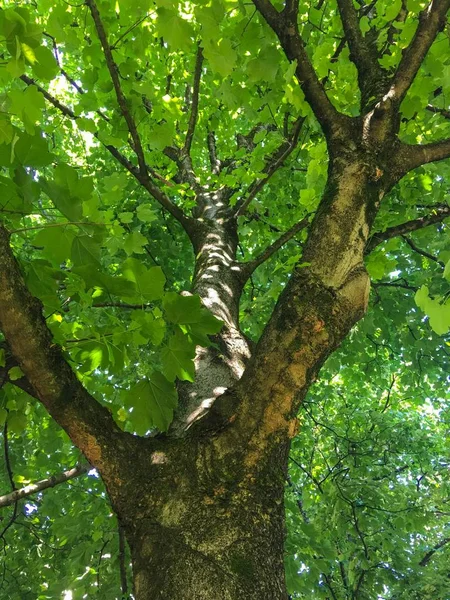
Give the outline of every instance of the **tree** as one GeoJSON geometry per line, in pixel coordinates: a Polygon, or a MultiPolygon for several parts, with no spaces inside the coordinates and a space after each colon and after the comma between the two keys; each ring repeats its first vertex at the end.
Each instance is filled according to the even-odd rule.
{"type": "MultiPolygon", "coordinates": [[[[110,536],[88,538],[71,554],[51,548],[56,536],[60,549],[75,534],[77,513],[65,508],[69,525],[51,516],[59,534],[36,530],[42,503],[23,505],[22,499],[93,469],[100,475],[119,524],[118,545],[122,596],[128,597],[125,538],[131,551],[134,598],[286,599],[284,567],[285,516],[283,499],[290,442],[296,437],[288,499],[297,513],[287,545],[289,585],[293,597],[362,598],[420,593],[404,555],[421,556],[413,565],[432,598],[444,598],[447,575],[444,561],[428,576],[425,568],[448,542],[443,519],[449,484],[443,437],[448,421],[442,366],[447,357],[443,336],[450,324],[443,222],[450,214],[445,200],[447,164],[436,162],[450,157],[446,20],[450,0],[375,2],[340,0],[303,7],[295,0],[273,3],[268,0],[173,3],[166,0],[68,3],[43,0],[35,5],[6,3],[0,13],[3,40],[1,142],[0,315],[3,440],[10,491],[2,501],[13,508],[2,533],[3,543],[18,523],[28,527],[60,571],[66,560],[92,556],[92,542],[100,544],[98,567],[91,572],[103,597],[116,597],[118,586],[101,589],[99,572],[110,536]],[[69,462],[77,447],[87,461],[31,488],[17,489],[49,465],[51,451],[69,462]],[[392,547],[371,511],[384,511],[401,544],[392,547]],[[23,445],[30,460],[18,479],[11,462],[11,446],[17,461],[23,445]],[[419,399],[407,400],[418,380],[424,389],[419,399]],[[370,276],[374,282],[370,311],[357,327],[369,305],[370,276]],[[320,387],[312,385],[329,356],[320,387]],[[434,532],[425,539],[424,514],[434,532]],[[305,432],[296,416],[301,405],[305,432]],[[363,396],[360,408],[350,394],[363,396]]],[[[92,475],[85,481],[95,497],[83,514],[100,530],[108,516],[99,507],[100,484],[92,475]]],[[[3,583],[10,597],[36,598],[36,588],[17,581],[14,569],[4,569],[3,583]]],[[[60,597],[63,588],[46,580],[41,597],[60,597]]],[[[58,487],[59,507],[71,489],[58,487]]]]}

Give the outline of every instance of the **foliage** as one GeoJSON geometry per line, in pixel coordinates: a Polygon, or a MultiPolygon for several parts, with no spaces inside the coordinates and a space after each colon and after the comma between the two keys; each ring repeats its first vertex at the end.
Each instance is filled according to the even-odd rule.
{"type": "MultiPolygon", "coordinates": [[[[208,346],[223,325],[189,292],[195,256],[183,228],[132,174],[133,146],[87,5],[41,0],[37,3],[4,1],[0,14],[1,57],[0,72],[0,218],[12,233],[12,244],[31,292],[42,301],[47,324],[85,387],[110,410],[123,430],[145,436],[169,428],[177,396],[176,381],[193,381],[195,345],[208,346]]],[[[374,227],[381,240],[366,257],[373,284],[369,311],[338,352],[330,358],[300,411],[301,434],[293,443],[287,492],[288,535],[286,554],[288,585],[293,598],[373,598],[442,600],[449,595],[448,547],[442,546],[426,561],[426,554],[449,536],[449,440],[448,356],[450,252],[445,246],[443,218],[401,237],[383,235],[400,224],[446,210],[448,162],[423,166],[406,176],[386,197],[374,227]]],[[[187,213],[194,208],[195,183],[234,190],[232,201],[237,206],[268,173],[268,159],[291,135],[299,114],[304,120],[297,144],[281,169],[276,170],[239,219],[241,260],[252,260],[293,225],[314,213],[327,181],[327,151],[322,132],[294,77],[295,63],[289,64],[270,30],[251,3],[234,0],[184,2],[119,0],[98,3],[120,77],[120,83],[139,131],[146,160],[159,190],[187,213]],[[199,58],[197,40],[203,49],[199,107],[191,154],[196,173],[190,186],[178,180],[179,165],[171,157],[171,149],[184,146],[192,112],[192,76],[199,58]],[[219,156],[224,169],[210,169],[219,156]]],[[[119,547],[119,531],[98,474],[94,472],[2,510],[3,569],[0,582],[1,596],[13,599],[60,598],[70,589],[74,597],[120,598],[120,564],[128,563],[119,547]]],[[[12,366],[0,391],[5,467],[0,474],[1,491],[17,488],[75,464],[81,458],[66,436],[39,404],[13,383],[23,375],[12,366]]],[[[349,115],[358,115],[357,71],[350,60],[335,2],[318,4],[301,3],[299,22],[315,68],[336,107],[349,115]]],[[[433,44],[402,106],[402,140],[412,143],[432,142],[450,136],[446,99],[450,93],[448,40],[444,30],[433,44]]],[[[256,342],[301,252],[306,233],[300,232],[252,274],[240,302],[241,325],[256,342]]],[[[407,0],[408,19],[395,21],[404,3],[377,0],[360,20],[362,30],[384,48],[383,67],[394,68],[414,33],[423,1],[407,0]]],[[[6,367],[5,349],[0,353],[0,367],[6,367]]]]}

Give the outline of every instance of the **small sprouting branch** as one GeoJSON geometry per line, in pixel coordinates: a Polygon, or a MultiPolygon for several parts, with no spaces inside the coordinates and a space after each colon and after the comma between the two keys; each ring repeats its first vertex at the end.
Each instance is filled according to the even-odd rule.
{"type": "Polygon", "coordinates": [[[8,506],[17,503],[18,501],[49,488],[52,488],[59,484],[80,476],[88,471],[91,467],[85,464],[79,464],[73,468],[61,473],[39,481],[36,483],[27,485],[19,489],[15,489],[11,492],[0,496],[0,508],[8,506]]]}
{"type": "Polygon", "coordinates": [[[371,286],[376,289],[379,287],[400,288],[416,292],[418,288],[409,284],[406,280],[395,280],[393,281],[381,281],[371,282],[371,286]]]}
{"type": "Polygon", "coordinates": [[[386,231],[374,233],[368,241],[365,251],[366,255],[373,251],[376,247],[386,241],[395,237],[402,236],[425,227],[442,222],[446,218],[450,217],[450,206],[442,206],[442,208],[437,208],[433,214],[427,215],[386,229],[386,231]]]}
{"type": "Polygon", "coordinates": [[[305,117],[299,117],[294,124],[290,135],[288,139],[283,141],[275,150],[266,162],[265,170],[266,176],[257,180],[251,184],[241,200],[236,205],[236,210],[235,215],[239,216],[245,213],[249,205],[274,174],[283,164],[296,147],[301,129],[305,121],[305,117]]]}
{"type": "Polygon", "coordinates": [[[447,119],[450,119],[450,111],[446,109],[437,107],[429,103],[426,107],[427,110],[435,114],[439,114],[447,119]]]}
{"type": "Polygon", "coordinates": [[[309,225],[309,215],[294,225],[269,246],[260,254],[255,258],[241,265],[241,272],[246,281],[255,270],[259,266],[265,262],[285,244],[290,240],[298,233],[309,225]]]}
{"type": "Polygon", "coordinates": [[[183,149],[183,153],[190,154],[193,138],[198,117],[199,99],[200,85],[203,61],[204,60],[202,48],[199,43],[197,50],[194,72],[193,88],[190,115],[186,137],[183,149]]]}

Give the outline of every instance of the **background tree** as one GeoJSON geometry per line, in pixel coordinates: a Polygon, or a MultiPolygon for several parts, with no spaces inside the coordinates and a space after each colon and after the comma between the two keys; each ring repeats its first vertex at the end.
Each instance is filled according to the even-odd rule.
{"type": "Polygon", "coordinates": [[[41,1],[36,4],[4,3],[0,13],[2,105],[0,122],[1,210],[0,246],[1,418],[3,425],[5,513],[0,534],[3,545],[2,594],[12,598],[84,597],[130,597],[126,537],[132,555],[134,598],[287,598],[284,571],[284,490],[291,439],[286,556],[289,594],[301,598],[445,598],[450,588],[445,554],[448,541],[448,411],[445,370],[450,307],[446,288],[449,254],[444,248],[445,218],[449,216],[445,163],[435,163],[450,156],[447,92],[450,57],[445,26],[450,0],[355,3],[345,0],[301,6],[294,0],[273,4],[266,0],[179,3],[166,0],[70,3],[41,1]],[[329,355],[318,385],[309,390],[329,355]]]}

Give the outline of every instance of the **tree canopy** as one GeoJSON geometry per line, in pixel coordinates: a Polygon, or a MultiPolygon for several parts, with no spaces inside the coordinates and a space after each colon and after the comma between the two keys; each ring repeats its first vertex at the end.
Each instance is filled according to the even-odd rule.
{"type": "MultiPolygon", "coordinates": [[[[0,11],[0,259],[8,268],[6,247],[14,250],[25,284],[17,283],[15,301],[31,319],[43,308],[41,329],[23,325],[16,337],[31,357],[23,360],[12,351],[6,333],[0,337],[0,419],[4,460],[0,475],[0,595],[11,600],[105,598],[131,598],[130,554],[98,471],[87,464],[76,442],[98,418],[76,385],[107,409],[121,430],[146,439],[170,430],[179,392],[194,381],[201,349],[216,348],[223,323],[238,322],[253,349],[295,269],[307,271],[311,261],[301,259],[308,233],[327,184],[332,109],[349,118],[376,113],[380,81],[397,72],[400,90],[399,141],[424,150],[411,156],[399,147],[397,165],[365,246],[365,265],[372,281],[368,311],[328,360],[300,406],[286,484],[286,576],[290,598],[444,600],[450,596],[450,399],[449,394],[450,262],[447,217],[450,144],[450,59],[447,2],[414,0],[282,2],[227,0],[153,0],[3,2],[0,11]],[[237,254],[243,291],[234,316],[232,283],[221,281],[228,303],[191,285],[201,267],[202,251],[195,241],[197,222],[216,219],[211,203],[231,209],[238,224],[237,254]],[[57,385],[47,377],[53,364],[61,374],[61,387],[47,405],[24,369],[38,353],[41,366],[33,375],[51,390],[57,385]],[[280,21],[295,14],[301,38],[289,45],[280,21]],[[435,37],[427,32],[433,19],[440,20],[435,37]]],[[[228,249],[215,239],[212,225],[208,248],[227,260],[228,249]]],[[[374,183],[388,175],[384,167],[372,165],[374,183]]]]}

